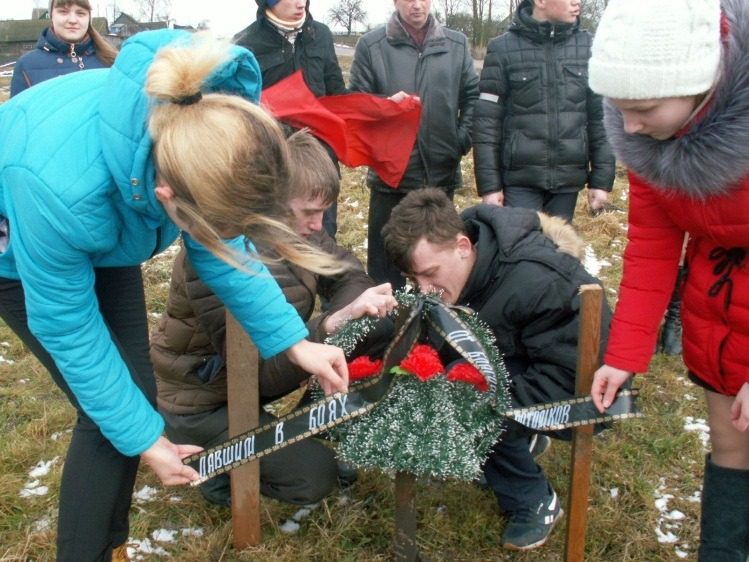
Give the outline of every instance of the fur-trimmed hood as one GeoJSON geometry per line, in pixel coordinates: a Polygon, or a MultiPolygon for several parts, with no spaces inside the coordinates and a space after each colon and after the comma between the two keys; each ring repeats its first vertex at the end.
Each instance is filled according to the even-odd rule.
{"type": "Polygon", "coordinates": [[[642,177],[656,188],[699,200],[727,192],[749,174],[749,3],[745,0],[722,0],[721,7],[729,28],[728,36],[724,38],[722,73],[705,113],[681,136],[661,141],[642,135],[624,133],[622,114],[608,102],[604,103],[606,129],[609,140],[619,160],[634,173],[642,177]]]}
{"type": "Polygon", "coordinates": [[[572,226],[563,219],[559,217],[548,215],[538,211],[541,229],[545,236],[554,242],[557,246],[559,251],[570,255],[582,262],[585,254],[585,243],[572,226]]]}

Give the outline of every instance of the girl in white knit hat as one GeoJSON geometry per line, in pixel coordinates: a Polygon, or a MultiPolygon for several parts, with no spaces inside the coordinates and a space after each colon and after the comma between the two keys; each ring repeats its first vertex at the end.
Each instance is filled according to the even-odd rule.
{"type": "Polygon", "coordinates": [[[749,2],[741,0],[612,0],[603,16],[594,41],[589,67],[590,87],[606,98],[606,128],[617,156],[629,169],[630,190],[629,241],[624,256],[624,275],[603,365],[596,373],[591,394],[599,410],[610,405],[618,388],[635,373],[645,372],[655,346],[659,324],[675,281],[685,232],[690,236],[686,254],[687,275],[682,287],[683,357],[691,379],[705,389],[713,449],[705,464],[699,561],[704,562],[746,562],[749,551],[749,261],[746,256],[749,249],[749,2]]]}

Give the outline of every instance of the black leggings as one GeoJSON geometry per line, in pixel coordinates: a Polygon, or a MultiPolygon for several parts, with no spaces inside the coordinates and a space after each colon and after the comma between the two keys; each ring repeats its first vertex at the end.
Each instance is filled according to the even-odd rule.
{"type": "MultiPolygon", "coordinates": [[[[48,370],[56,384],[61,388],[77,411],[77,419],[63,469],[60,491],[57,546],[57,562],[110,562],[112,549],[127,541],[129,531],[128,514],[140,457],[130,457],[120,454],[101,433],[97,425],[85,414],[50,356],[28,329],[22,283],[15,280],[0,277],[0,316],[48,370]]],[[[139,266],[116,268],[97,268],[95,287],[101,313],[113,339],[129,369],[134,380],[151,402],[155,404],[156,388],[149,356],[148,330],[142,276],[139,266]]]]}

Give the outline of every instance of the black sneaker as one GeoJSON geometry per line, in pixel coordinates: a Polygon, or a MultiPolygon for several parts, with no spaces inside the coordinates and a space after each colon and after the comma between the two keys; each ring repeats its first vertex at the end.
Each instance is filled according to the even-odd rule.
{"type": "Polygon", "coordinates": [[[536,509],[519,511],[511,514],[502,536],[502,547],[511,550],[529,550],[540,547],[545,544],[555,524],[563,514],[556,493],[552,490],[551,495],[541,501],[536,509]]]}
{"type": "Polygon", "coordinates": [[[530,437],[529,446],[529,451],[535,460],[541,456],[548,450],[551,445],[551,438],[545,435],[537,433],[535,433],[530,437]]]}

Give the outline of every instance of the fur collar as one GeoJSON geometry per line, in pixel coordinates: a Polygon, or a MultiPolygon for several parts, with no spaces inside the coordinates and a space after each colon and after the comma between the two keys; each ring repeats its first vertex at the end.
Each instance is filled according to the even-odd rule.
{"type": "Polygon", "coordinates": [[[609,140],[618,158],[634,173],[642,177],[658,189],[701,200],[727,192],[749,174],[749,3],[745,0],[722,0],[722,9],[730,30],[725,40],[721,76],[705,113],[683,136],[660,141],[641,135],[630,135],[624,132],[621,113],[608,103],[605,103],[605,123],[609,140]]]}
{"type": "MultiPolygon", "coordinates": [[[[400,21],[397,10],[392,15],[386,26],[386,35],[389,41],[396,43],[406,43],[415,44],[400,21]]],[[[427,24],[429,26],[424,43],[425,47],[430,42],[444,39],[445,35],[443,27],[436,20],[432,14],[430,14],[427,24]]]]}

